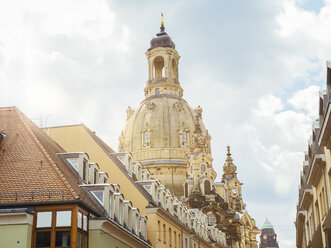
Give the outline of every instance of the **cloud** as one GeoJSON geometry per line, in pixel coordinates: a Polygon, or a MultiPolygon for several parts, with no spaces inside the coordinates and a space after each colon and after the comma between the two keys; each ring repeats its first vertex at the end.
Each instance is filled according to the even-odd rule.
{"type": "Polygon", "coordinates": [[[29,117],[48,116],[48,125],[62,125],[84,122],[116,150],[117,140],[125,121],[125,110],[128,105],[137,107],[144,97],[143,90],[147,77],[147,63],[144,53],[148,48],[150,39],[159,31],[159,12],[164,11],[166,30],[173,39],[181,56],[179,67],[179,80],[184,90],[184,97],[191,106],[201,105],[204,109],[203,119],[212,136],[212,146],[215,170],[221,175],[227,144],[231,144],[233,157],[238,169],[238,177],[243,182],[244,198],[250,213],[261,226],[265,217],[260,213],[265,211],[276,223],[275,227],[283,247],[293,247],[295,236],[293,227],[299,173],[311,128],[312,120],[316,118],[319,89],[324,89],[325,73],[325,61],[331,57],[331,0],[326,1],[318,13],[304,9],[299,1],[292,0],[210,1],[154,1],[152,5],[147,1],[60,0],[55,2],[14,0],[1,3],[0,16],[0,106],[18,105],[29,117]]]}
{"type": "Polygon", "coordinates": [[[319,103],[318,98],[320,89],[321,88],[316,85],[312,85],[304,89],[298,91],[294,93],[292,97],[288,101],[295,109],[300,111],[301,110],[307,113],[309,117],[313,118],[317,118],[318,114],[318,105],[319,103]]]}

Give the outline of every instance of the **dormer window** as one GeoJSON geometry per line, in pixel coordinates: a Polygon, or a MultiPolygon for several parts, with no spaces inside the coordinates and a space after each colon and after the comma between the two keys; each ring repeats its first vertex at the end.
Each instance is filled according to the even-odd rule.
{"type": "Polygon", "coordinates": [[[86,174],[87,168],[87,162],[84,158],[83,163],[83,179],[86,183],[87,181],[87,174],[86,176],[87,172],[86,174]]]}
{"type": "Polygon", "coordinates": [[[123,218],[123,213],[122,215],[123,209],[123,202],[120,198],[119,202],[118,215],[119,218],[118,219],[120,224],[124,223],[122,222],[123,218]]]}
{"type": "Polygon", "coordinates": [[[104,200],[104,192],[102,191],[91,191],[92,193],[103,206],[104,200]]]}
{"type": "Polygon", "coordinates": [[[79,158],[68,158],[67,161],[73,166],[76,171],[78,171],[79,165],[79,158]]]}
{"type": "Polygon", "coordinates": [[[149,147],[150,145],[150,133],[147,129],[143,134],[143,146],[145,147],[149,147]]]}
{"type": "Polygon", "coordinates": [[[109,212],[108,212],[110,217],[112,218],[113,216],[113,201],[114,201],[113,197],[113,193],[111,192],[110,191],[109,198],[109,212]]]}
{"type": "Polygon", "coordinates": [[[96,169],[94,171],[94,184],[97,184],[97,177],[98,173],[96,169]]]}

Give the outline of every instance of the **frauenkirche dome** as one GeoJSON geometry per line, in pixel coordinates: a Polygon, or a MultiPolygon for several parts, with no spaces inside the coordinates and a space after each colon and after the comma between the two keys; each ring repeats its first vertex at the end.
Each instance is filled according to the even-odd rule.
{"type": "Polygon", "coordinates": [[[187,164],[186,166],[187,157],[190,151],[190,146],[191,138],[196,126],[200,127],[202,132],[208,139],[209,154],[210,152],[210,137],[202,122],[201,114],[203,110],[199,107],[193,110],[182,97],[183,91],[178,80],[178,62],[180,57],[178,53],[175,49],[175,44],[165,32],[163,22],[161,22],[161,32],[157,34],[157,37],[152,39],[151,46],[146,53],[148,63],[149,77],[144,90],[145,98],[136,110],[129,108],[127,110],[127,118],[126,123],[119,138],[119,152],[131,152],[134,160],[138,160],[142,163],[143,167],[149,169],[153,178],[158,179],[177,195],[180,196],[183,192],[183,185],[186,180],[187,164]]]}

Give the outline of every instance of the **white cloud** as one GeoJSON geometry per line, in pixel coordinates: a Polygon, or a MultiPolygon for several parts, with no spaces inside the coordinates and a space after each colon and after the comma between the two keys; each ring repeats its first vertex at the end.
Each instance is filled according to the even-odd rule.
{"type": "Polygon", "coordinates": [[[305,111],[308,115],[309,117],[313,118],[317,118],[318,114],[318,109],[319,103],[318,99],[320,88],[316,85],[312,85],[304,89],[298,91],[294,93],[292,97],[287,101],[297,110],[301,110],[305,111]]]}
{"type": "Polygon", "coordinates": [[[27,2],[16,0],[1,2],[0,17],[0,106],[17,105],[29,116],[49,115],[48,125],[59,125],[85,122],[116,150],[118,137],[125,120],[125,110],[128,105],[135,107],[143,100],[143,90],[147,77],[147,65],[144,53],[148,47],[150,40],[159,29],[159,10],[165,11],[166,30],[173,39],[181,56],[180,67],[180,81],[185,91],[184,96],[193,107],[201,104],[204,110],[203,119],[212,136],[215,169],[220,173],[225,156],[227,143],[233,146],[233,156],[238,167],[239,177],[244,183],[245,197],[251,215],[257,220],[259,226],[265,221],[260,209],[270,209],[271,218],[283,220],[276,229],[284,247],[293,247],[295,232],[282,229],[282,225],[293,226],[299,171],[312,122],[317,113],[317,94],[325,79],[325,60],[331,58],[331,0],[326,1],[326,5],[318,14],[298,8],[296,0],[270,1],[258,0],[240,1],[240,9],[237,1],[220,2],[216,1],[182,1],[150,2],[87,0],[62,0],[53,2],[37,0],[27,2]]]}

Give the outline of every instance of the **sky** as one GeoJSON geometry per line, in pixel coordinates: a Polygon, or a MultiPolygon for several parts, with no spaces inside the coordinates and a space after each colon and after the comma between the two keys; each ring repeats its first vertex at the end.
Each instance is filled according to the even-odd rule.
{"type": "Polygon", "coordinates": [[[40,126],[53,126],[83,123],[93,130],[113,148],[117,150],[119,136],[126,119],[125,109],[129,106],[136,108],[144,98],[143,89],[147,80],[147,62],[145,54],[151,40],[159,30],[160,12],[164,13],[166,31],[172,38],[181,57],[179,67],[179,80],[184,90],[184,98],[193,107],[200,105],[203,109],[203,121],[212,137],[212,151],[214,159],[214,167],[220,178],[226,155],[226,146],[230,144],[233,159],[238,169],[238,176],[243,184],[243,197],[250,215],[256,220],[258,227],[262,226],[266,215],[274,226],[281,247],[295,247],[295,217],[298,192],[299,176],[313,121],[318,117],[318,94],[326,85],[326,60],[331,59],[331,0],[209,0],[156,1],[70,0],[47,1],[43,0],[17,1],[0,1],[0,106],[17,106],[40,126]]]}

